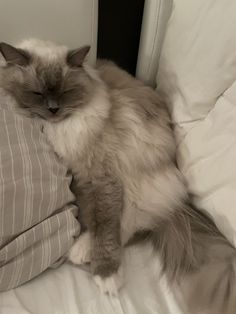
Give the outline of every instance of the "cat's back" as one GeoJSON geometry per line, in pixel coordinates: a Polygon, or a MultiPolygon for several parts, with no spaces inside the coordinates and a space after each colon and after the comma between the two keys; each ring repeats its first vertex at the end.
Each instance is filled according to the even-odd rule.
{"type": "Polygon", "coordinates": [[[156,92],[111,62],[105,61],[100,61],[97,66],[97,69],[100,77],[106,84],[110,99],[112,105],[108,123],[107,132],[103,135],[106,140],[106,148],[110,153],[114,152],[122,160],[127,162],[126,172],[133,168],[130,161],[136,169],[146,168],[155,169],[156,165],[168,160],[172,159],[175,153],[175,145],[169,116],[166,105],[159,98],[156,92]]]}
{"type": "Polygon", "coordinates": [[[131,75],[127,72],[118,66],[113,62],[108,60],[98,60],[96,65],[96,69],[98,70],[100,76],[105,83],[112,89],[118,89],[135,88],[140,87],[143,85],[140,81],[136,79],[131,75]]]}
{"type": "Polygon", "coordinates": [[[96,67],[100,77],[107,86],[109,92],[112,100],[115,107],[121,109],[120,107],[128,108],[141,118],[145,120],[153,120],[157,119],[168,124],[170,120],[167,108],[165,104],[154,90],[119,67],[111,61],[103,60],[99,60],[96,67]]]}

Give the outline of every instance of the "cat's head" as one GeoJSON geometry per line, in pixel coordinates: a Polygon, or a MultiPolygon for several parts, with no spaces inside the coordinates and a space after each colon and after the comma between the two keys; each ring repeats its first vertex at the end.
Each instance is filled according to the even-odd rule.
{"type": "Polygon", "coordinates": [[[91,97],[96,82],[86,70],[84,66],[84,61],[89,49],[89,45],[75,50],[69,50],[63,46],[58,46],[50,42],[45,42],[35,40],[24,42],[19,49],[5,43],[0,43],[0,51],[6,62],[0,71],[0,86],[13,96],[20,107],[23,108],[33,116],[38,116],[44,119],[54,122],[60,121],[68,117],[76,110],[80,110],[91,97]]]}

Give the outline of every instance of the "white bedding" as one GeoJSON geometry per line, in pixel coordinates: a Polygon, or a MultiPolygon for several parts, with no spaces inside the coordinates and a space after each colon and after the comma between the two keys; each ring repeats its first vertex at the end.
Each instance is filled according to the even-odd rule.
{"type": "Polygon", "coordinates": [[[221,231],[228,237],[232,244],[236,245],[236,118],[236,21],[235,17],[236,7],[236,0],[225,1],[219,0],[174,0],[174,8],[169,23],[161,56],[158,77],[159,91],[163,92],[171,108],[173,120],[175,121],[178,146],[177,158],[181,170],[185,176],[190,190],[195,196],[196,205],[208,211],[221,231]]]}
{"type": "Polygon", "coordinates": [[[126,282],[124,288],[119,292],[119,298],[109,297],[100,293],[94,283],[89,272],[86,271],[69,264],[65,264],[58,268],[49,270],[30,282],[16,289],[9,291],[0,294],[0,313],[3,314],[114,314],[182,314],[183,310],[178,306],[177,301],[168,288],[164,278],[159,279],[159,270],[160,268],[157,257],[154,257],[148,247],[137,248],[133,247],[126,250],[124,261],[126,282]]]}

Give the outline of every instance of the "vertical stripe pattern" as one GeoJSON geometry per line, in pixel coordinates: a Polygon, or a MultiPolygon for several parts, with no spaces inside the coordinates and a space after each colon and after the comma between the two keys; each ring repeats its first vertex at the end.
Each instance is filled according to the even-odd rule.
{"type": "Polygon", "coordinates": [[[67,175],[67,169],[56,157],[40,128],[39,122],[18,114],[11,99],[0,92],[0,291],[8,290],[22,284],[36,276],[49,267],[53,266],[58,260],[64,256],[72,244],[74,237],[78,235],[80,228],[77,218],[77,208],[73,205],[74,197],[70,190],[71,177],[67,175]]]}

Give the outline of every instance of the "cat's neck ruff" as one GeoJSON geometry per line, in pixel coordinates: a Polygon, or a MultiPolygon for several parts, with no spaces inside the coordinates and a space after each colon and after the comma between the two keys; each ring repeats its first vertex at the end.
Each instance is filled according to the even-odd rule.
{"type": "Polygon", "coordinates": [[[85,104],[83,109],[78,108],[78,110],[73,113],[71,117],[56,123],[46,121],[44,127],[44,131],[55,151],[68,165],[68,166],[81,155],[82,156],[89,148],[88,146],[91,141],[99,136],[102,131],[108,117],[109,117],[110,107],[111,106],[108,95],[105,89],[99,88],[95,93],[93,97],[87,105],[85,104]]]}

